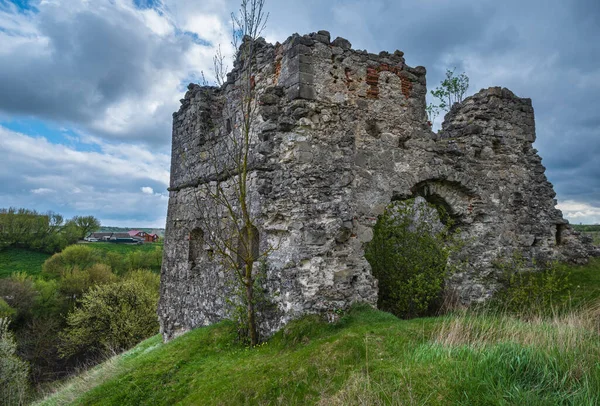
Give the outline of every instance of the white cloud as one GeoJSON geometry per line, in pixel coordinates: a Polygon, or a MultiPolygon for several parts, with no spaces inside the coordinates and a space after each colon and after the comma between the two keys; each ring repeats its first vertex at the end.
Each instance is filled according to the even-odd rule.
{"type": "Polygon", "coordinates": [[[202,70],[210,76],[213,55],[219,42],[223,45],[226,54],[231,55],[229,32],[222,9],[222,1],[188,1],[166,2],[158,8],[139,9],[129,0],[55,0],[38,3],[36,12],[21,12],[14,5],[0,6],[0,58],[11,63],[0,64],[0,94],[11,95],[4,98],[0,96],[0,109],[14,114],[31,115],[73,124],[93,132],[98,136],[125,141],[129,140],[163,145],[169,142],[171,113],[179,108],[183,85],[199,76],[202,70]],[[194,35],[208,42],[197,42],[194,35]]]}
{"type": "Polygon", "coordinates": [[[41,195],[52,193],[56,192],[52,189],[46,188],[36,188],[38,189],[33,189],[32,188],[31,193],[41,195]]]}
{"type": "MultiPolygon", "coordinates": [[[[151,223],[157,227],[163,227],[168,197],[166,190],[169,180],[169,157],[166,153],[152,151],[142,146],[109,144],[96,140],[95,146],[101,151],[84,151],[62,145],[53,144],[41,137],[33,137],[12,131],[0,126],[0,157],[0,184],[6,185],[0,190],[0,202],[4,205],[32,208],[42,211],[52,210],[68,216],[79,214],[92,214],[99,218],[103,224],[109,224],[106,219],[125,218],[142,222],[151,223]]],[[[87,143],[78,146],[88,147],[87,143]]]]}
{"type": "Polygon", "coordinates": [[[600,207],[596,207],[589,204],[572,200],[566,200],[558,204],[557,208],[561,210],[563,214],[571,223],[578,224],[580,223],[585,224],[600,224],[600,207]]]}

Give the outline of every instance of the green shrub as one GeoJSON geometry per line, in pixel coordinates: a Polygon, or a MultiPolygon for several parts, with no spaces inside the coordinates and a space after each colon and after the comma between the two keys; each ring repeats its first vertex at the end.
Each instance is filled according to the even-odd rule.
{"type": "Polygon", "coordinates": [[[91,283],[94,285],[98,285],[103,284],[115,282],[117,280],[117,276],[113,273],[111,269],[108,265],[100,263],[96,263],[87,270],[90,276],[91,283]]]}
{"type": "Polygon", "coordinates": [[[550,262],[540,266],[533,263],[530,267],[524,257],[518,253],[506,260],[498,261],[493,265],[500,270],[498,280],[502,288],[495,295],[491,305],[515,313],[547,313],[564,308],[568,301],[571,284],[570,279],[570,272],[567,267],[555,262],[550,262]]]}
{"type": "Polygon", "coordinates": [[[70,298],[78,298],[92,287],[99,285],[115,282],[117,278],[112,272],[108,265],[98,263],[93,265],[86,269],[82,270],[77,266],[69,270],[64,271],[60,280],[60,291],[70,298]]]}
{"type": "Polygon", "coordinates": [[[442,225],[440,215],[436,207],[422,200],[411,199],[407,201],[392,203],[375,224],[373,240],[366,247],[365,256],[371,265],[373,274],[378,279],[379,285],[378,307],[402,318],[410,318],[429,314],[436,310],[445,281],[449,274],[448,260],[451,248],[445,243],[449,227],[442,225]]]}
{"type": "Polygon", "coordinates": [[[71,270],[76,267],[80,269],[86,269],[97,263],[102,262],[100,252],[86,245],[73,245],[69,246],[59,253],[55,254],[47,260],[45,262],[43,266],[43,272],[57,276],[61,275],[63,272],[71,270]]]}
{"type": "Polygon", "coordinates": [[[139,282],[140,283],[153,291],[158,292],[160,284],[160,276],[152,271],[145,269],[136,269],[129,272],[123,276],[123,280],[139,282]]]}
{"type": "Polygon", "coordinates": [[[0,297],[12,308],[17,311],[16,312],[13,317],[14,324],[20,325],[24,322],[26,318],[30,316],[36,300],[37,292],[35,289],[32,278],[23,273],[14,273],[8,278],[0,279],[0,297]]]}
{"type": "Polygon", "coordinates": [[[0,298],[0,319],[9,319],[12,317],[16,314],[16,310],[8,305],[4,299],[0,298]]]}
{"type": "Polygon", "coordinates": [[[35,317],[44,317],[42,318],[59,316],[64,310],[64,305],[65,303],[64,298],[60,291],[60,285],[58,281],[54,280],[50,280],[36,279],[34,282],[34,287],[37,292],[35,299],[33,312],[35,317]]]}
{"type": "Polygon", "coordinates": [[[146,338],[158,332],[158,322],[156,313],[158,298],[158,292],[154,286],[149,286],[139,280],[142,278],[134,277],[125,281],[98,286],[85,293],[75,309],[70,312],[67,317],[68,326],[61,335],[62,342],[61,353],[64,358],[80,353],[103,354],[113,351],[121,351],[129,348],[146,338]]]}
{"type": "Polygon", "coordinates": [[[103,254],[102,262],[110,267],[114,273],[118,275],[122,275],[126,271],[126,267],[124,255],[118,252],[108,251],[103,254]]]}
{"type": "Polygon", "coordinates": [[[25,404],[28,388],[28,365],[16,355],[17,345],[13,335],[8,328],[9,324],[9,320],[5,318],[0,318],[0,404],[5,405],[20,405],[25,404]]]}

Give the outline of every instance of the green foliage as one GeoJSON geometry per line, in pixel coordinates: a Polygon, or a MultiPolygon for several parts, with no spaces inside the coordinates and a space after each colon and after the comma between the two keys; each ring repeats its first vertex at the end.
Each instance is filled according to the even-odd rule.
{"type": "Polygon", "coordinates": [[[426,111],[430,125],[432,125],[436,118],[439,116],[441,107],[432,103],[429,103],[426,107],[426,111]]]}
{"type": "Polygon", "coordinates": [[[600,225],[596,224],[597,225],[592,225],[572,224],[571,226],[574,230],[582,232],[600,232],[600,225]]]}
{"type": "MultiPolygon", "coordinates": [[[[21,263],[25,266],[12,268],[21,269],[25,272],[12,272],[9,277],[0,279],[0,316],[10,316],[19,348],[19,354],[31,365],[30,380],[37,385],[71,374],[83,359],[76,356],[66,359],[59,359],[58,347],[61,341],[56,338],[66,327],[66,315],[78,306],[77,302],[86,292],[97,286],[133,280],[144,285],[158,295],[159,277],[156,273],[145,270],[128,269],[127,256],[134,252],[138,253],[138,263],[145,265],[152,265],[154,269],[159,269],[162,258],[162,244],[147,244],[143,246],[121,246],[99,243],[74,245],[51,257],[47,255],[12,247],[0,252],[0,259],[10,254],[16,263],[21,263]],[[28,258],[39,256],[47,260],[44,271],[32,277],[33,272],[28,267],[28,258]],[[111,268],[112,264],[116,265],[117,271],[121,277],[114,274],[111,268]],[[17,254],[24,254],[20,262],[17,254]]],[[[85,357],[90,354],[94,355],[94,349],[81,347],[78,355],[85,357]]],[[[86,358],[85,363],[90,365],[98,359],[86,358]]],[[[41,271],[42,261],[38,261],[34,265],[41,271]]]]}
{"type": "Polygon", "coordinates": [[[464,72],[457,76],[454,75],[456,69],[450,70],[446,70],[446,77],[437,88],[431,91],[431,94],[439,101],[437,105],[430,103],[426,109],[431,121],[439,114],[440,110],[449,111],[454,104],[462,101],[469,86],[469,78],[464,72]]]}
{"type": "Polygon", "coordinates": [[[130,270],[135,269],[155,269],[159,272],[162,261],[162,246],[158,245],[155,245],[152,250],[147,250],[143,251],[139,250],[129,252],[125,258],[125,264],[126,268],[130,270]]]}
{"type": "Polygon", "coordinates": [[[100,252],[87,245],[77,244],[66,248],[61,252],[55,254],[44,263],[43,268],[43,272],[51,275],[58,276],[77,267],[82,270],[88,269],[88,268],[97,263],[102,262],[100,252]]]}
{"type": "Polygon", "coordinates": [[[77,217],[65,222],[63,217],[59,214],[51,212],[41,214],[34,210],[10,208],[0,210],[0,228],[2,232],[0,236],[0,249],[10,247],[19,247],[41,252],[52,253],[57,252],[74,243],[79,239],[84,229],[88,229],[99,221],[91,216],[83,217],[77,217]]]}
{"type": "Polygon", "coordinates": [[[588,263],[584,265],[571,265],[565,268],[570,274],[571,289],[570,294],[571,302],[574,307],[580,307],[592,303],[600,297],[600,257],[590,258],[588,263]]]}
{"type": "MultiPolygon", "coordinates": [[[[245,285],[237,279],[231,279],[233,294],[225,299],[228,306],[231,320],[236,324],[238,333],[238,340],[249,345],[248,320],[248,302],[245,285]]],[[[265,287],[266,276],[268,268],[268,262],[264,259],[259,262],[260,266],[255,273],[254,279],[253,304],[257,325],[261,325],[268,313],[274,310],[275,306],[270,299],[267,291],[265,287]]]]}
{"type": "Polygon", "coordinates": [[[46,318],[47,317],[57,317],[64,309],[65,304],[65,299],[60,290],[60,282],[55,280],[34,279],[34,288],[37,293],[33,308],[33,315],[36,317],[46,318]]]}
{"type": "Polygon", "coordinates": [[[50,257],[49,254],[37,252],[21,248],[11,248],[13,247],[0,250],[0,278],[8,277],[15,272],[22,271],[35,276],[41,272],[43,263],[50,257]]]}
{"type": "Polygon", "coordinates": [[[109,266],[101,263],[97,263],[83,270],[76,266],[69,270],[64,271],[60,280],[60,291],[72,300],[80,297],[92,287],[114,282],[118,279],[112,272],[109,266]]]}
{"type": "Polygon", "coordinates": [[[0,297],[12,308],[17,311],[14,315],[13,320],[16,325],[22,325],[26,318],[30,317],[37,295],[32,278],[23,273],[15,273],[9,278],[0,279],[0,297]]]}
{"type": "Polygon", "coordinates": [[[600,348],[598,334],[581,313],[568,318],[527,321],[508,315],[456,315],[452,317],[400,320],[386,313],[365,306],[354,308],[336,324],[327,323],[317,316],[310,315],[290,323],[268,341],[250,351],[246,345],[233,342],[237,330],[231,321],[194,330],[166,344],[156,335],[129,351],[67,383],[63,389],[41,403],[49,405],[65,403],[95,405],[151,404],[156,405],[188,404],[217,405],[230,404],[303,405],[596,405],[600,400],[600,370],[597,365],[600,348]]]}
{"type": "Polygon", "coordinates": [[[99,229],[101,225],[99,220],[92,216],[75,216],[72,220],[75,225],[79,231],[78,238],[82,239],[91,233],[99,229]]]}
{"type": "Polygon", "coordinates": [[[568,268],[555,262],[548,263],[540,267],[535,265],[529,266],[523,256],[517,253],[507,260],[497,261],[494,265],[500,270],[499,279],[501,290],[494,295],[493,305],[509,311],[518,313],[529,312],[533,314],[552,312],[565,307],[569,300],[571,287],[570,278],[570,272],[568,268]]]}
{"type": "Polygon", "coordinates": [[[20,405],[25,404],[28,390],[28,375],[29,371],[27,363],[20,359],[17,355],[17,345],[13,335],[9,330],[9,320],[5,318],[0,318],[0,404],[5,405],[20,405]]]}
{"type": "Polygon", "coordinates": [[[0,319],[9,319],[15,315],[17,311],[13,308],[8,305],[5,300],[0,297],[0,319]]]}
{"type": "Polygon", "coordinates": [[[100,252],[102,256],[102,262],[110,266],[114,273],[121,275],[128,271],[141,268],[150,269],[156,272],[160,272],[162,262],[163,248],[163,243],[148,243],[140,245],[130,245],[101,242],[93,243],[86,245],[100,252]]]}
{"type": "Polygon", "coordinates": [[[154,286],[147,285],[141,282],[145,279],[139,273],[121,282],[97,286],[84,294],[77,307],[67,315],[67,329],[60,335],[63,342],[61,349],[62,357],[67,357],[82,353],[95,354],[107,354],[113,351],[121,351],[129,348],[146,338],[158,332],[158,322],[156,314],[158,294],[154,286]]]}
{"type": "Polygon", "coordinates": [[[375,226],[373,239],[366,247],[365,256],[371,265],[373,274],[379,282],[378,307],[402,318],[410,318],[435,313],[445,281],[449,274],[448,260],[451,250],[447,240],[448,227],[436,230],[435,226],[441,224],[435,207],[427,203],[415,204],[415,199],[392,204],[379,219],[375,226]]]}

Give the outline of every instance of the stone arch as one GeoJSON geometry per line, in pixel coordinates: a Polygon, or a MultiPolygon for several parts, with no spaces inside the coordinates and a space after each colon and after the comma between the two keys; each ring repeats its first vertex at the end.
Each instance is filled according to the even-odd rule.
{"type": "Polygon", "coordinates": [[[189,233],[188,250],[188,260],[193,268],[199,261],[203,254],[204,238],[204,231],[200,228],[195,228],[189,233]]]}
{"type": "Polygon", "coordinates": [[[450,218],[457,223],[471,223],[473,214],[478,197],[474,192],[460,182],[443,179],[429,179],[417,183],[411,189],[412,196],[421,196],[430,203],[442,208],[445,211],[446,219],[450,218]]]}

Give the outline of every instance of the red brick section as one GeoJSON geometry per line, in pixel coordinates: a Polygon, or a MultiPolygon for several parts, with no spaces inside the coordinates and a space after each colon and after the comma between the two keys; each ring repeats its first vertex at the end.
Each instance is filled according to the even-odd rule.
{"type": "Polygon", "coordinates": [[[378,88],[379,74],[378,70],[375,68],[367,68],[367,74],[366,83],[370,86],[367,92],[367,98],[377,99],[379,92],[378,88]]]}
{"type": "Polygon", "coordinates": [[[367,74],[366,83],[370,86],[367,92],[367,98],[377,99],[379,94],[378,84],[380,72],[388,71],[397,75],[401,80],[401,88],[403,95],[407,98],[409,98],[412,90],[412,83],[405,75],[401,68],[396,66],[390,66],[387,64],[382,64],[375,68],[367,68],[367,74]]]}
{"type": "Polygon", "coordinates": [[[275,68],[274,79],[274,83],[277,84],[280,76],[281,70],[281,63],[283,56],[283,47],[281,44],[277,43],[275,49],[275,68]]]}
{"type": "Polygon", "coordinates": [[[413,87],[412,82],[404,75],[400,75],[401,83],[401,88],[403,95],[407,98],[409,98],[413,87]]]}
{"type": "Polygon", "coordinates": [[[277,83],[281,72],[281,59],[278,59],[275,64],[275,83],[277,83]]]}

